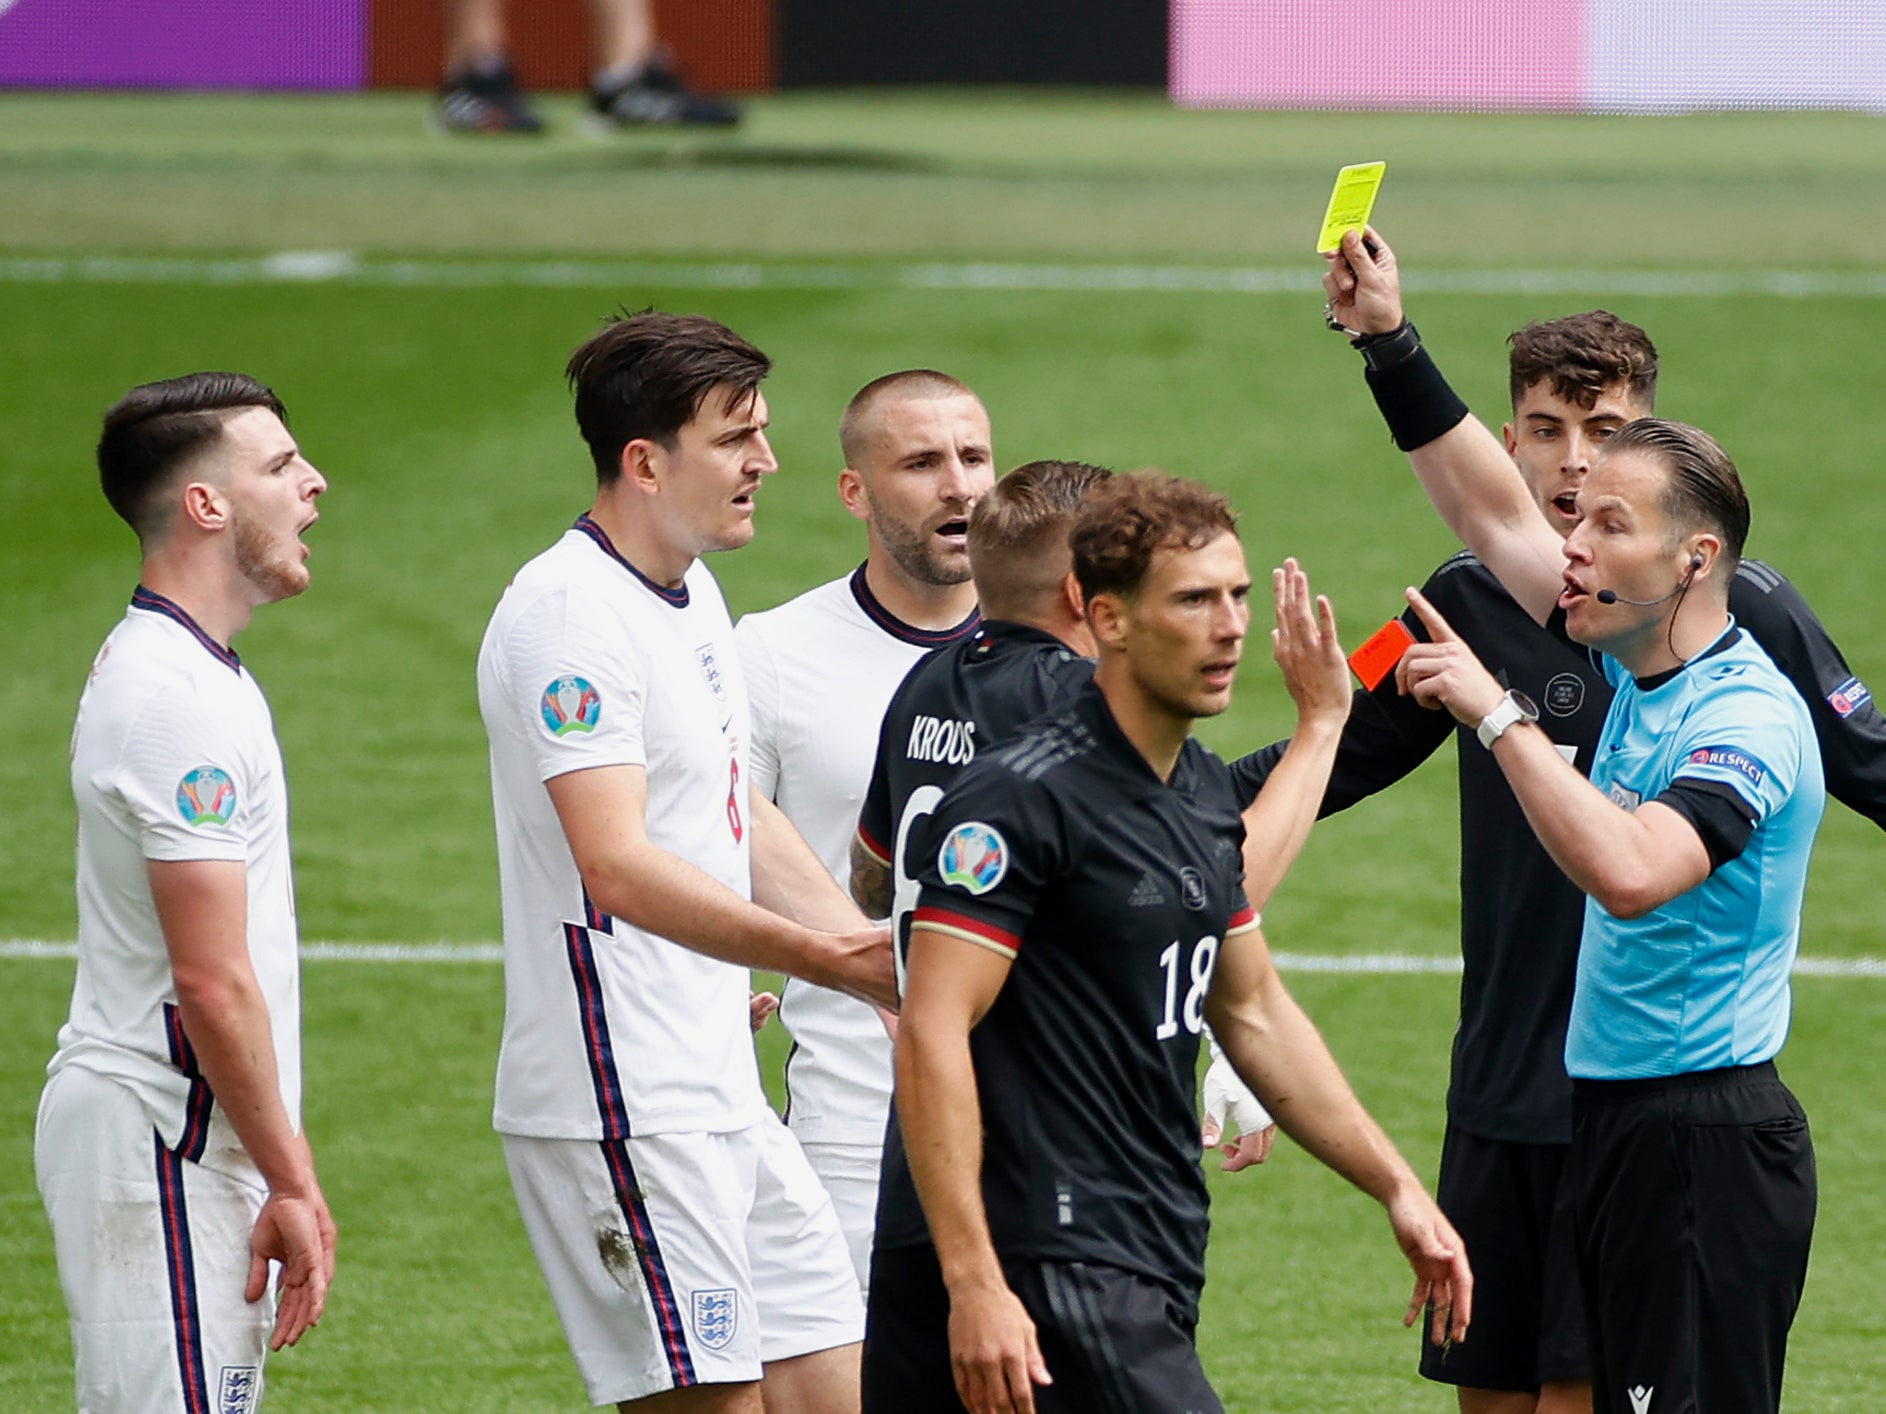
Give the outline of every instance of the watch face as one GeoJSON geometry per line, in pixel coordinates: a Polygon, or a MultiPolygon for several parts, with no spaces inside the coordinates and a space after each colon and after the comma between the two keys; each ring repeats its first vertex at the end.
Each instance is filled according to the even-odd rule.
{"type": "Polygon", "coordinates": [[[1529,696],[1517,690],[1511,690],[1509,694],[1510,699],[1520,712],[1524,721],[1535,723],[1540,719],[1540,713],[1538,707],[1529,696]]]}

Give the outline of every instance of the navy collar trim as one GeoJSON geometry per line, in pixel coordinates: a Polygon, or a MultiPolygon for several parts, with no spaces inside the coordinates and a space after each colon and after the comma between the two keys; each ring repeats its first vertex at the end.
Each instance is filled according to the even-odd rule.
{"type": "Polygon", "coordinates": [[[1676,667],[1648,677],[1635,680],[1639,692],[1652,692],[1672,681],[1690,666],[1704,661],[1725,651],[1739,641],[1742,636],[1741,629],[1732,622],[1729,628],[1701,653],[1676,667]]]}
{"type": "Polygon", "coordinates": [[[972,609],[966,618],[954,626],[939,630],[927,630],[911,625],[897,617],[878,600],[867,583],[865,565],[861,564],[850,578],[850,588],[855,600],[868,617],[893,638],[917,646],[934,649],[959,642],[975,633],[982,622],[980,609],[972,609]]]}
{"type": "Polygon", "coordinates": [[[217,660],[233,671],[240,673],[242,665],[237,654],[230,648],[218,642],[185,610],[170,599],[139,584],[131,600],[131,607],[164,616],[179,624],[195,637],[217,660]]]}
{"type": "Polygon", "coordinates": [[[652,580],[622,555],[602,528],[586,511],[576,519],[573,528],[586,535],[652,593],[671,607],[684,608],[689,604],[689,591],[686,584],[671,589],[652,580]]]}

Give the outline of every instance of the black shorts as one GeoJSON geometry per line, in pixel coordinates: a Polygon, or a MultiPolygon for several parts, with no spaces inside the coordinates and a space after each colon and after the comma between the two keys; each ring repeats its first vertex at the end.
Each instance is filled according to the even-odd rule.
{"type": "MultiPolygon", "coordinates": [[[[1038,1414],[1223,1414],[1223,1407],[1205,1377],[1195,1346],[1196,1319],[1169,1290],[1137,1274],[1106,1265],[1005,1259],[1004,1274],[1035,1322],[1043,1358],[1055,1383],[1035,1388],[1038,1414]]],[[[948,1342],[949,1302],[933,1247],[877,1248],[872,1259],[863,1360],[863,1414],[963,1414],[955,1389],[948,1342]]]]}
{"type": "Polygon", "coordinates": [[[1779,1406],[1787,1337],[1804,1286],[1817,1198],[1815,1161],[1806,1118],[1770,1063],[1651,1080],[1574,1082],[1574,1144],[1566,1172],[1592,1336],[1594,1414],[1631,1414],[1632,1409],[1697,1408],[1712,1414],[1769,1414],[1779,1406]]]}
{"type": "Polygon", "coordinates": [[[1578,1280],[1569,1198],[1562,1181],[1568,1149],[1565,1145],[1522,1144],[1488,1139],[1450,1125],[1446,1130],[1436,1200],[1464,1240],[1475,1278],[1474,1313],[1468,1340],[1447,1348],[1427,1340],[1429,1324],[1423,1321],[1420,1372],[1430,1380],[1469,1388],[1528,1392],[1552,1381],[1583,1381],[1591,1373],[1584,1310],[1578,1280]]]}

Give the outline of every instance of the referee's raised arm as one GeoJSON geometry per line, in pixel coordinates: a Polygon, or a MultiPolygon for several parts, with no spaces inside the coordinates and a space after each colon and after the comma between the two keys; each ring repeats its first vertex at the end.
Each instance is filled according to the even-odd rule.
{"type": "Polygon", "coordinates": [[[1437,511],[1466,546],[1488,566],[1510,594],[1538,623],[1546,621],[1559,593],[1565,563],[1560,536],[1545,519],[1500,440],[1472,414],[1444,379],[1403,310],[1396,254],[1371,227],[1366,243],[1361,233],[1350,232],[1324,272],[1327,322],[1348,335],[1365,362],[1367,381],[1397,446],[1403,450],[1437,511]]]}

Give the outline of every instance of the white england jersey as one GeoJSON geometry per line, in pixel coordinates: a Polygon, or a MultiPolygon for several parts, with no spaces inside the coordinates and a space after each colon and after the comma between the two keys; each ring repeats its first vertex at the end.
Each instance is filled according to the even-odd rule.
{"type": "Polygon", "coordinates": [[[750,897],[747,785],[747,701],[724,600],[710,571],[697,560],[677,591],[652,583],[618,554],[600,527],[585,515],[556,544],[526,565],[505,592],[486,631],[478,663],[479,699],[490,747],[505,953],[506,1010],[496,1083],[494,1126],[502,1133],[538,1138],[609,1139],[666,1132],[727,1132],[753,1123],[766,1113],[748,1019],[748,973],[600,912],[588,897],[544,782],[569,772],[607,766],[645,767],[647,838],[745,897],[750,897]]]}
{"type": "Polygon", "coordinates": [[[268,704],[235,654],[212,639],[178,604],[140,587],[128,612],[102,645],[82,695],[72,743],[71,783],[77,806],[78,965],[70,1013],[48,1073],[75,1066],[115,1081],[133,1093],[168,1148],[205,1166],[258,1185],[263,1181],[201,1075],[180,1020],[171,965],[149,885],[147,862],[236,861],[246,866],[248,951],[269,1016],[283,1106],[298,1130],[301,1092],[298,945],[291,870],[286,782],[268,704]]]}
{"type": "MultiPolygon", "coordinates": [[[[975,632],[978,614],[948,630],[923,631],[898,620],[870,593],[862,567],[773,609],[744,616],[736,632],[752,702],[754,790],[773,799],[805,837],[842,887],[849,887],[849,851],[872,770],[885,708],[911,667],[930,652],[975,632]]],[[[880,1145],[892,1087],[891,1043],[874,1008],[849,996],[796,979],[786,980],[779,1016],[795,1043],[786,1067],[789,1124],[802,1141],[880,1145]]]]}

